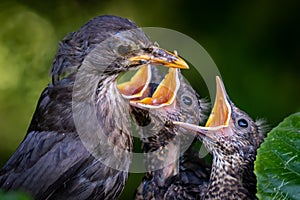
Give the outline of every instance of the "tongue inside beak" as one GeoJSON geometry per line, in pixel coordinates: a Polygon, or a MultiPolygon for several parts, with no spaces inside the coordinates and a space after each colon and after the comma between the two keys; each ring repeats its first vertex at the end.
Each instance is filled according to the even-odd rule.
{"type": "Polygon", "coordinates": [[[145,92],[146,91],[151,79],[151,69],[150,65],[145,65],[139,69],[129,81],[119,84],[117,86],[120,92],[123,96],[124,98],[131,99],[142,97],[145,92]]]}
{"type": "Polygon", "coordinates": [[[178,69],[170,68],[168,73],[159,85],[151,97],[147,97],[143,99],[139,100],[132,99],[130,102],[133,106],[148,108],[159,108],[165,106],[171,105],[174,101],[176,97],[177,92],[180,86],[180,82],[178,73],[179,73],[178,69]]]}

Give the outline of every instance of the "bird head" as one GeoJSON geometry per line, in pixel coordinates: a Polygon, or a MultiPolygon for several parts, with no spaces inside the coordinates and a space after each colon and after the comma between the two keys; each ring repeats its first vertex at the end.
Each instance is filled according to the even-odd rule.
{"type": "Polygon", "coordinates": [[[203,112],[203,102],[200,103],[199,96],[188,83],[184,79],[179,68],[169,68],[168,72],[163,79],[159,82],[156,80],[152,80],[159,76],[157,70],[153,70],[148,66],[144,66],[137,71],[131,79],[131,80],[118,85],[119,90],[124,97],[130,99],[130,104],[134,107],[150,111],[152,113],[156,113],[157,117],[165,120],[174,120],[177,118],[178,120],[187,121],[190,123],[198,123],[200,116],[200,112],[203,112]]]}
{"type": "Polygon", "coordinates": [[[186,82],[179,69],[169,68],[168,72],[163,78],[160,72],[149,67],[142,67],[133,76],[130,81],[125,82],[118,85],[119,89],[122,94],[126,93],[126,98],[130,99],[131,109],[131,113],[135,121],[138,126],[137,130],[141,138],[143,151],[147,153],[145,158],[148,171],[154,171],[158,169],[164,169],[160,172],[162,177],[168,177],[177,173],[177,166],[176,161],[179,157],[191,144],[195,137],[193,134],[189,134],[188,130],[179,127],[175,127],[167,123],[173,120],[189,122],[190,123],[199,123],[201,112],[202,114],[203,105],[194,89],[186,82]],[[135,86],[140,85],[140,87],[135,86]]]}
{"type": "Polygon", "coordinates": [[[88,73],[99,75],[118,75],[120,72],[137,69],[143,65],[162,65],[167,67],[182,68],[188,69],[188,66],[183,59],[172,53],[160,48],[153,44],[140,28],[137,27],[135,23],[127,19],[115,16],[105,15],[107,16],[102,16],[96,17],[88,22],[77,31],[69,34],[60,42],[58,50],[54,60],[51,72],[53,85],[65,78],[72,79],[83,64],[88,73]]]}
{"type": "Polygon", "coordinates": [[[216,99],[211,113],[206,123],[205,127],[195,125],[181,122],[175,122],[173,123],[179,126],[185,128],[197,133],[207,147],[211,151],[220,158],[228,157],[238,159],[239,162],[252,161],[255,159],[256,151],[263,139],[263,137],[259,125],[246,113],[235,106],[230,99],[226,91],[222,81],[217,75],[216,79],[217,85],[216,99]]]}
{"type": "Polygon", "coordinates": [[[143,67],[137,71],[130,81],[119,84],[118,86],[122,94],[127,93],[126,97],[130,99],[132,113],[138,126],[145,127],[146,130],[140,129],[143,133],[141,133],[142,137],[149,137],[149,141],[144,138],[144,143],[149,143],[149,148],[157,149],[158,148],[166,145],[174,139],[181,143],[183,145],[189,146],[193,140],[195,136],[191,134],[190,135],[188,130],[179,127],[175,127],[168,123],[168,122],[173,120],[197,124],[205,118],[204,114],[207,110],[208,104],[199,99],[199,96],[190,84],[189,85],[182,75],[179,69],[170,68],[167,74],[162,79],[158,71],[145,67],[143,67]],[[150,84],[146,77],[147,74],[152,77],[150,84]],[[176,136],[180,136],[180,138],[175,138],[176,136]],[[158,80],[154,79],[159,76],[158,80]],[[140,85],[140,87],[136,87],[136,85],[140,85]]]}
{"type": "Polygon", "coordinates": [[[77,31],[67,36],[60,44],[52,69],[53,85],[55,86],[64,82],[63,87],[67,87],[72,95],[72,113],[77,131],[80,132],[81,139],[89,146],[94,146],[94,141],[92,134],[98,137],[108,136],[108,140],[113,141],[111,147],[119,146],[119,153],[130,152],[132,144],[131,137],[132,132],[129,114],[129,102],[122,97],[116,86],[116,81],[120,73],[141,68],[142,66],[153,65],[160,65],[172,68],[189,68],[183,59],[179,58],[176,54],[158,47],[152,43],[142,30],[138,28],[134,23],[126,19],[114,16],[101,16],[91,20],[77,31]],[[129,142],[119,142],[124,139],[129,142]]]}
{"type": "MultiPolygon", "coordinates": [[[[114,74],[124,72],[131,70],[136,70],[144,66],[149,66],[158,65],[170,68],[176,68],[187,69],[189,68],[186,62],[174,53],[168,51],[150,43],[149,40],[142,31],[141,29],[131,29],[133,30],[124,31],[113,36],[104,41],[97,46],[96,50],[93,55],[101,57],[101,66],[99,64],[97,69],[105,74],[114,74]]],[[[97,66],[97,63],[94,63],[94,66],[97,66]]]]}

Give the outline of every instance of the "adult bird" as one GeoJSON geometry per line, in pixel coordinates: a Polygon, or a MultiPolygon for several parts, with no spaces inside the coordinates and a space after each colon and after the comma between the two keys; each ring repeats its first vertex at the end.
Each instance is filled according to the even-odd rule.
{"type": "MultiPolygon", "coordinates": [[[[188,131],[179,128],[170,128],[165,123],[171,120],[175,120],[198,124],[201,120],[203,122],[205,118],[204,112],[207,111],[208,104],[202,100],[199,100],[199,96],[193,89],[184,79],[179,70],[170,68],[168,73],[158,85],[157,80],[152,80],[147,91],[149,94],[144,95],[140,98],[131,100],[132,110],[132,114],[138,126],[137,130],[140,135],[142,143],[142,147],[145,157],[146,172],[142,182],[138,188],[136,194],[135,199],[169,199],[169,190],[173,190],[179,182],[188,186],[195,185],[200,185],[206,180],[207,182],[209,175],[209,166],[205,165],[204,161],[198,157],[198,154],[189,147],[193,141],[194,135],[188,136],[188,131]]],[[[142,75],[138,82],[135,76],[130,82],[123,83],[121,88],[135,88],[141,80],[142,75]]],[[[160,74],[156,71],[152,71],[152,77],[160,77],[160,74]]],[[[189,193],[190,198],[196,197],[197,193],[193,187],[190,187],[194,189],[194,194],[189,193]]],[[[141,90],[135,90],[137,95],[141,90]]],[[[138,74],[144,74],[141,70],[138,74]]],[[[134,96],[134,93],[129,93],[134,96]]]]}
{"type": "Polygon", "coordinates": [[[265,131],[262,121],[254,122],[249,115],[235,106],[228,96],[223,83],[219,77],[216,77],[217,88],[215,104],[205,127],[203,127],[187,123],[179,122],[174,122],[174,124],[192,131],[196,132],[207,147],[213,154],[213,162],[209,181],[203,192],[199,197],[199,199],[256,199],[256,178],[254,174],[254,165],[257,149],[263,141],[265,131]]]}
{"type": "Polygon", "coordinates": [[[128,172],[131,159],[132,141],[129,112],[129,103],[119,92],[116,85],[116,80],[119,74],[126,71],[140,68],[143,65],[161,65],[172,67],[187,68],[187,64],[176,55],[153,45],[147,37],[132,21],[117,16],[100,16],[89,21],[77,31],[69,34],[61,41],[52,66],[52,81],[44,90],[41,95],[25,138],[0,172],[0,187],[4,190],[12,190],[21,189],[28,192],[36,199],[116,199],[122,191],[128,176],[128,172]]]}

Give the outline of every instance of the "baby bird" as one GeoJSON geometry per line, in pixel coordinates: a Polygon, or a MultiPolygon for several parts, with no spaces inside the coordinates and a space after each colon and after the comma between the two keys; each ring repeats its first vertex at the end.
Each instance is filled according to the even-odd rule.
{"type": "MultiPolygon", "coordinates": [[[[145,87],[140,87],[140,90],[132,90],[140,83],[144,83],[147,78],[143,78],[142,74],[147,74],[145,69],[141,68],[132,79],[131,81],[121,85],[122,90],[127,89],[127,94],[131,94],[131,97],[136,97],[140,92],[144,88],[144,93],[140,99],[131,99],[131,112],[138,126],[137,129],[142,141],[142,149],[145,155],[146,173],[136,193],[136,199],[168,199],[171,195],[169,191],[173,192],[173,189],[178,187],[178,183],[202,185],[203,181],[208,181],[209,175],[209,169],[199,157],[196,152],[188,148],[193,141],[195,135],[184,129],[176,127],[170,127],[165,123],[172,120],[182,121],[199,124],[200,121],[204,121],[205,117],[204,113],[207,111],[208,103],[200,100],[198,95],[188,83],[184,79],[179,70],[175,69],[169,69],[169,72],[161,82],[161,76],[158,71],[151,70],[148,74],[152,75],[151,83],[145,87]],[[139,76],[138,80],[135,76],[139,76]]],[[[201,189],[196,190],[192,186],[194,193],[189,195],[193,200],[201,189]]],[[[187,197],[184,193],[182,196],[187,197]]]]}
{"type": "Polygon", "coordinates": [[[254,120],[246,113],[235,106],[228,96],[223,83],[221,79],[217,76],[216,78],[217,86],[216,98],[213,109],[205,126],[203,127],[187,123],[179,122],[172,122],[177,126],[185,128],[196,133],[203,142],[203,144],[213,153],[213,160],[211,172],[208,184],[205,188],[204,193],[199,196],[199,199],[256,199],[256,178],[254,174],[254,163],[257,151],[258,148],[263,141],[266,129],[265,129],[262,121],[254,122],[254,120]]]}

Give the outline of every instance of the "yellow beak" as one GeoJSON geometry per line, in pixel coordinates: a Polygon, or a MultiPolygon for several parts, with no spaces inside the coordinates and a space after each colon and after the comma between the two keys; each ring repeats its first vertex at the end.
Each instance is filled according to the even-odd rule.
{"type": "Polygon", "coordinates": [[[139,64],[145,62],[148,64],[162,65],[166,67],[172,68],[189,69],[189,67],[187,63],[181,58],[177,55],[161,48],[154,46],[151,47],[146,50],[148,51],[144,51],[136,55],[132,56],[128,58],[132,63],[136,63],[139,64]]]}
{"type": "Polygon", "coordinates": [[[137,107],[148,108],[158,108],[170,105],[173,103],[176,97],[178,90],[180,86],[180,82],[178,72],[179,74],[179,69],[170,68],[168,73],[159,85],[151,97],[147,97],[143,99],[139,100],[134,99],[130,100],[130,104],[137,107]]]}
{"type": "MultiPolygon", "coordinates": [[[[174,124],[192,131],[196,132],[200,134],[207,135],[208,132],[216,132],[220,130],[229,126],[229,122],[231,117],[231,111],[232,113],[231,107],[229,103],[229,99],[223,83],[221,79],[217,75],[216,79],[216,83],[217,87],[215,103],[211,113],[205,126],[205,127],[187,123],[174,121],[174,124]]],[[[231,134],[229,131],[228,134],[230,133],[231,134]]]]}

